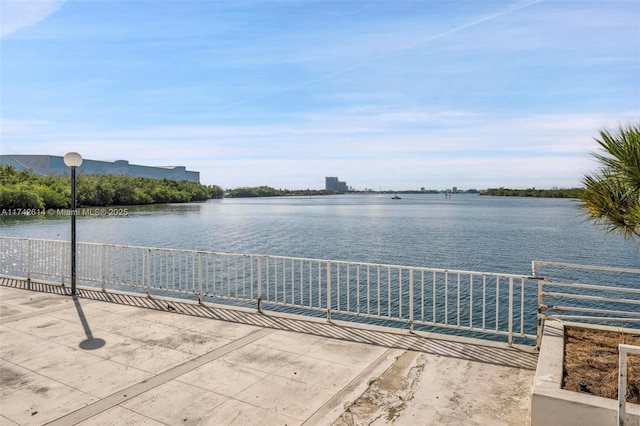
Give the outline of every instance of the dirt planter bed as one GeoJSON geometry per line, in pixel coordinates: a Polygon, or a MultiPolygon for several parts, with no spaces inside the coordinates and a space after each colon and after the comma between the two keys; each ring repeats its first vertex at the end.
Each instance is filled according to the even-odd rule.
{"type": "MultiPolygon", "coordinates": [[[[531,426],[564,426],[617,425],[617,399],[607,398],[595,395],[590,392],[600,391],[611,392],[608,375],[613,375],[617,390],[617,356],[614,367],[602,359],[595,359],[599,356],[611,351],[605,348],[597,349],[590,347],[593,352],[590,361],[586,358],[587,354],[577,355],[600,370],[600,376],[593,375],[592,371],[587,374],[579,362],[569,360],[569,367],[575,371],[567,371],[566,385],[567,389],[563,389],[563,383],[565,363],[565,340],[568,334],[569,343],[573,345],[575,339],[583,339],[587,336],[592,336],[594,330],[611,332],[619,335],[623,331],[627,344],[637,344],[640,334],[639,330],[622,329],[614,327],[568,324],[564,324],[554,320],[547,320],[545,326],[537,368],[532,397],[531,426]],[[567,390],[577,383],[578,391],[567,390]],[[612,366],[612,371],[606,372],[606,368],[612,366]],[[581,378],[576,380],[576,372],[581,378]],[[583,330],[582,336],[579,329],[583,330]]],[[[634,390],[638,385],[635,381],[630,381],[631,396],[627,399],[626,414],[626,425],[640,426],[640,405],[630,402],[634,396],[634,390]]],[[[597,343],[582,340],[584,347],[597,343]]],[[[577,354],[570,348],[569,358],[577,354]]]]}
{"type": "MultiPolygon", "coordinates": [[[[640,334],[634,334],[617,331],[595,330],[591,328],[577,327],[565,327],[563,389],[577,392],[581,392],[617,400],[618,396],[618,344],[622,343],[636,346],[640,346],[640,334]]],[[[627,398],[628,403],[640,404],[640,358],[636,355],[629,355],[628,359],[627,398]]]]}

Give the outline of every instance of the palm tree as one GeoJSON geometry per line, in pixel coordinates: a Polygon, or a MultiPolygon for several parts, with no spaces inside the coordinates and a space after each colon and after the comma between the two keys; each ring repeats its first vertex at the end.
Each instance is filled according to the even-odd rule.
{"type": "Polygon", "coordinates": [[[606,232],[620,234],[626,238],[640,238],[640,124],[624,126],[620,126],[616,134],[606,130],[600,131],[600,139],[595,139],[602,148],[602,153],[595,153],[591,154],[601,163],[602,168],[594,174],[587,175],[582,179],[585,189],[581,196],[581,207],[588,219],[599,225],[604,226],[606,232]]]}

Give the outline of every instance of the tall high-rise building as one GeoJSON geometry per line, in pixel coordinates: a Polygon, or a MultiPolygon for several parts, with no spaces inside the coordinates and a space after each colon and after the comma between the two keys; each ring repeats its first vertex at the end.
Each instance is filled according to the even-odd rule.
{"type": "Polygon", "coordinates": [[[335,192],[347,192],[347,183],[342,181],[338,181],[338,177],[325,177],[325,189],[326,191],[335,192]]]}
{"type": "Polygon", "coordinates": [[[337,177],[325,177],[325,190],[334,192],[337,191],[337,187],[338,179],[337,177]]]}

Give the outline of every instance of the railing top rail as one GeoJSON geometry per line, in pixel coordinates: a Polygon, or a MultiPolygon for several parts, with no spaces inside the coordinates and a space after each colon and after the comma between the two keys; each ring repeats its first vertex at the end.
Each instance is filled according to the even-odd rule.
{"type": "Polygon", "coordinates": [[[585,265],[570,263],[561,262],[539,261],[533,261],[534,275],[537,268],[541,266],[545,266],[560,267],[577,269],[592,270],[615,272],[627,273],[636,274],[640,274],[640,269],[630,268],[611,267],[603,266],[589,265],[585,265]]]}
{"type": "MultiPolygon", "coordinates": [[[[120,247],[134,249],[150,250],[174,252],[183,252],[211,254],[226,256],[252,256],[271,257],[258,254],[249,254],[231,253],[210,251],[187,249],[179,249],[158,247],[140,246],[135,246],[106,243],[78,242],[79,245],[114,247],[120,247]]],[[[8,237],[0,236],[0,239],[11,240],[38,241],[60,243],[67,243],[70,241],[66,240],[40,239],[24,237],[8,237]]],[[[304,259],[307,260],[314,260],[312,259],[304,259]]]]}
{"type": "Polygon", "coordinates": [[[640,288],[636,288],[615,286],[597,285],[591,284],[587,284],[572,282],[558,282],[551,280],[542,280],[543,286],[548,287],[562,287],[587,289],[604,291],[611,292],[639,293],[640,293],[640,288]]]}
{"type": "Polygon", "coordinates": [[[640,346],[625,344],[619,344],[618,347],[620,352],[632,353],[636,354],[640,354],[640,346]]]}
{"type": "Polygon", "coordinates": [[[24,237],[14,237],[0,236],[0,240],[27,240],[25,241],[31,240],[35,241],[52,242],[63,243],[70,242],[67,240],[63,240],[43,239],[39,239],[24,237]]]}
{"type": "MultiPolygon", "coordinates": [[[[440,268],[387,264],[382,264],[366,262],[297,257],[273,255],[238,253],[232,253],[198,250],[180,249],[124,245],[86,242],[79,242],[78,245],[86,245],[112,247],[173,252],[183,252],[209,254],[223,256],[250,256],[271,259],[279,259],[296,261],[317,262],[330,262],[335,264],[389,268],[441,273],[458,274],[476,276],[488,276],[528,280],[533,279],[538,280],[540,277],[518,274],[474,271],[440,268]]],[[[0,237],[0,239],[7,239],[33,241],[44,241],[62,243],[66,243],[66,240],[56,240],[38,239],[23,237],[0,237]]]]}

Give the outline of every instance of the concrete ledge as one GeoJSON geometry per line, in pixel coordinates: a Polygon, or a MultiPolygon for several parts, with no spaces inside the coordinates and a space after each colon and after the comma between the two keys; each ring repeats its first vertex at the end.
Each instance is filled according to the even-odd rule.
{"type": "MultiPolygon", "coordinates": [[[[532,397],[531,420],[531,426],[564,426],[613,425],[617,424],[617,413],[618,405],[616,400],[566,390],[562,389],[564,353],[564,325],[558,320],[547,320],[545,324],[541,347],[536,372],[532,397]]],[[[626,425],[640,425],[640,405],[627,403],[626,408],[626,425]]],[[[619,331],[621,328],[579,324],[579,327],[613,331],[619,331]]],[[[631,332],[637,333],[637,329],[631,332]]]]}

